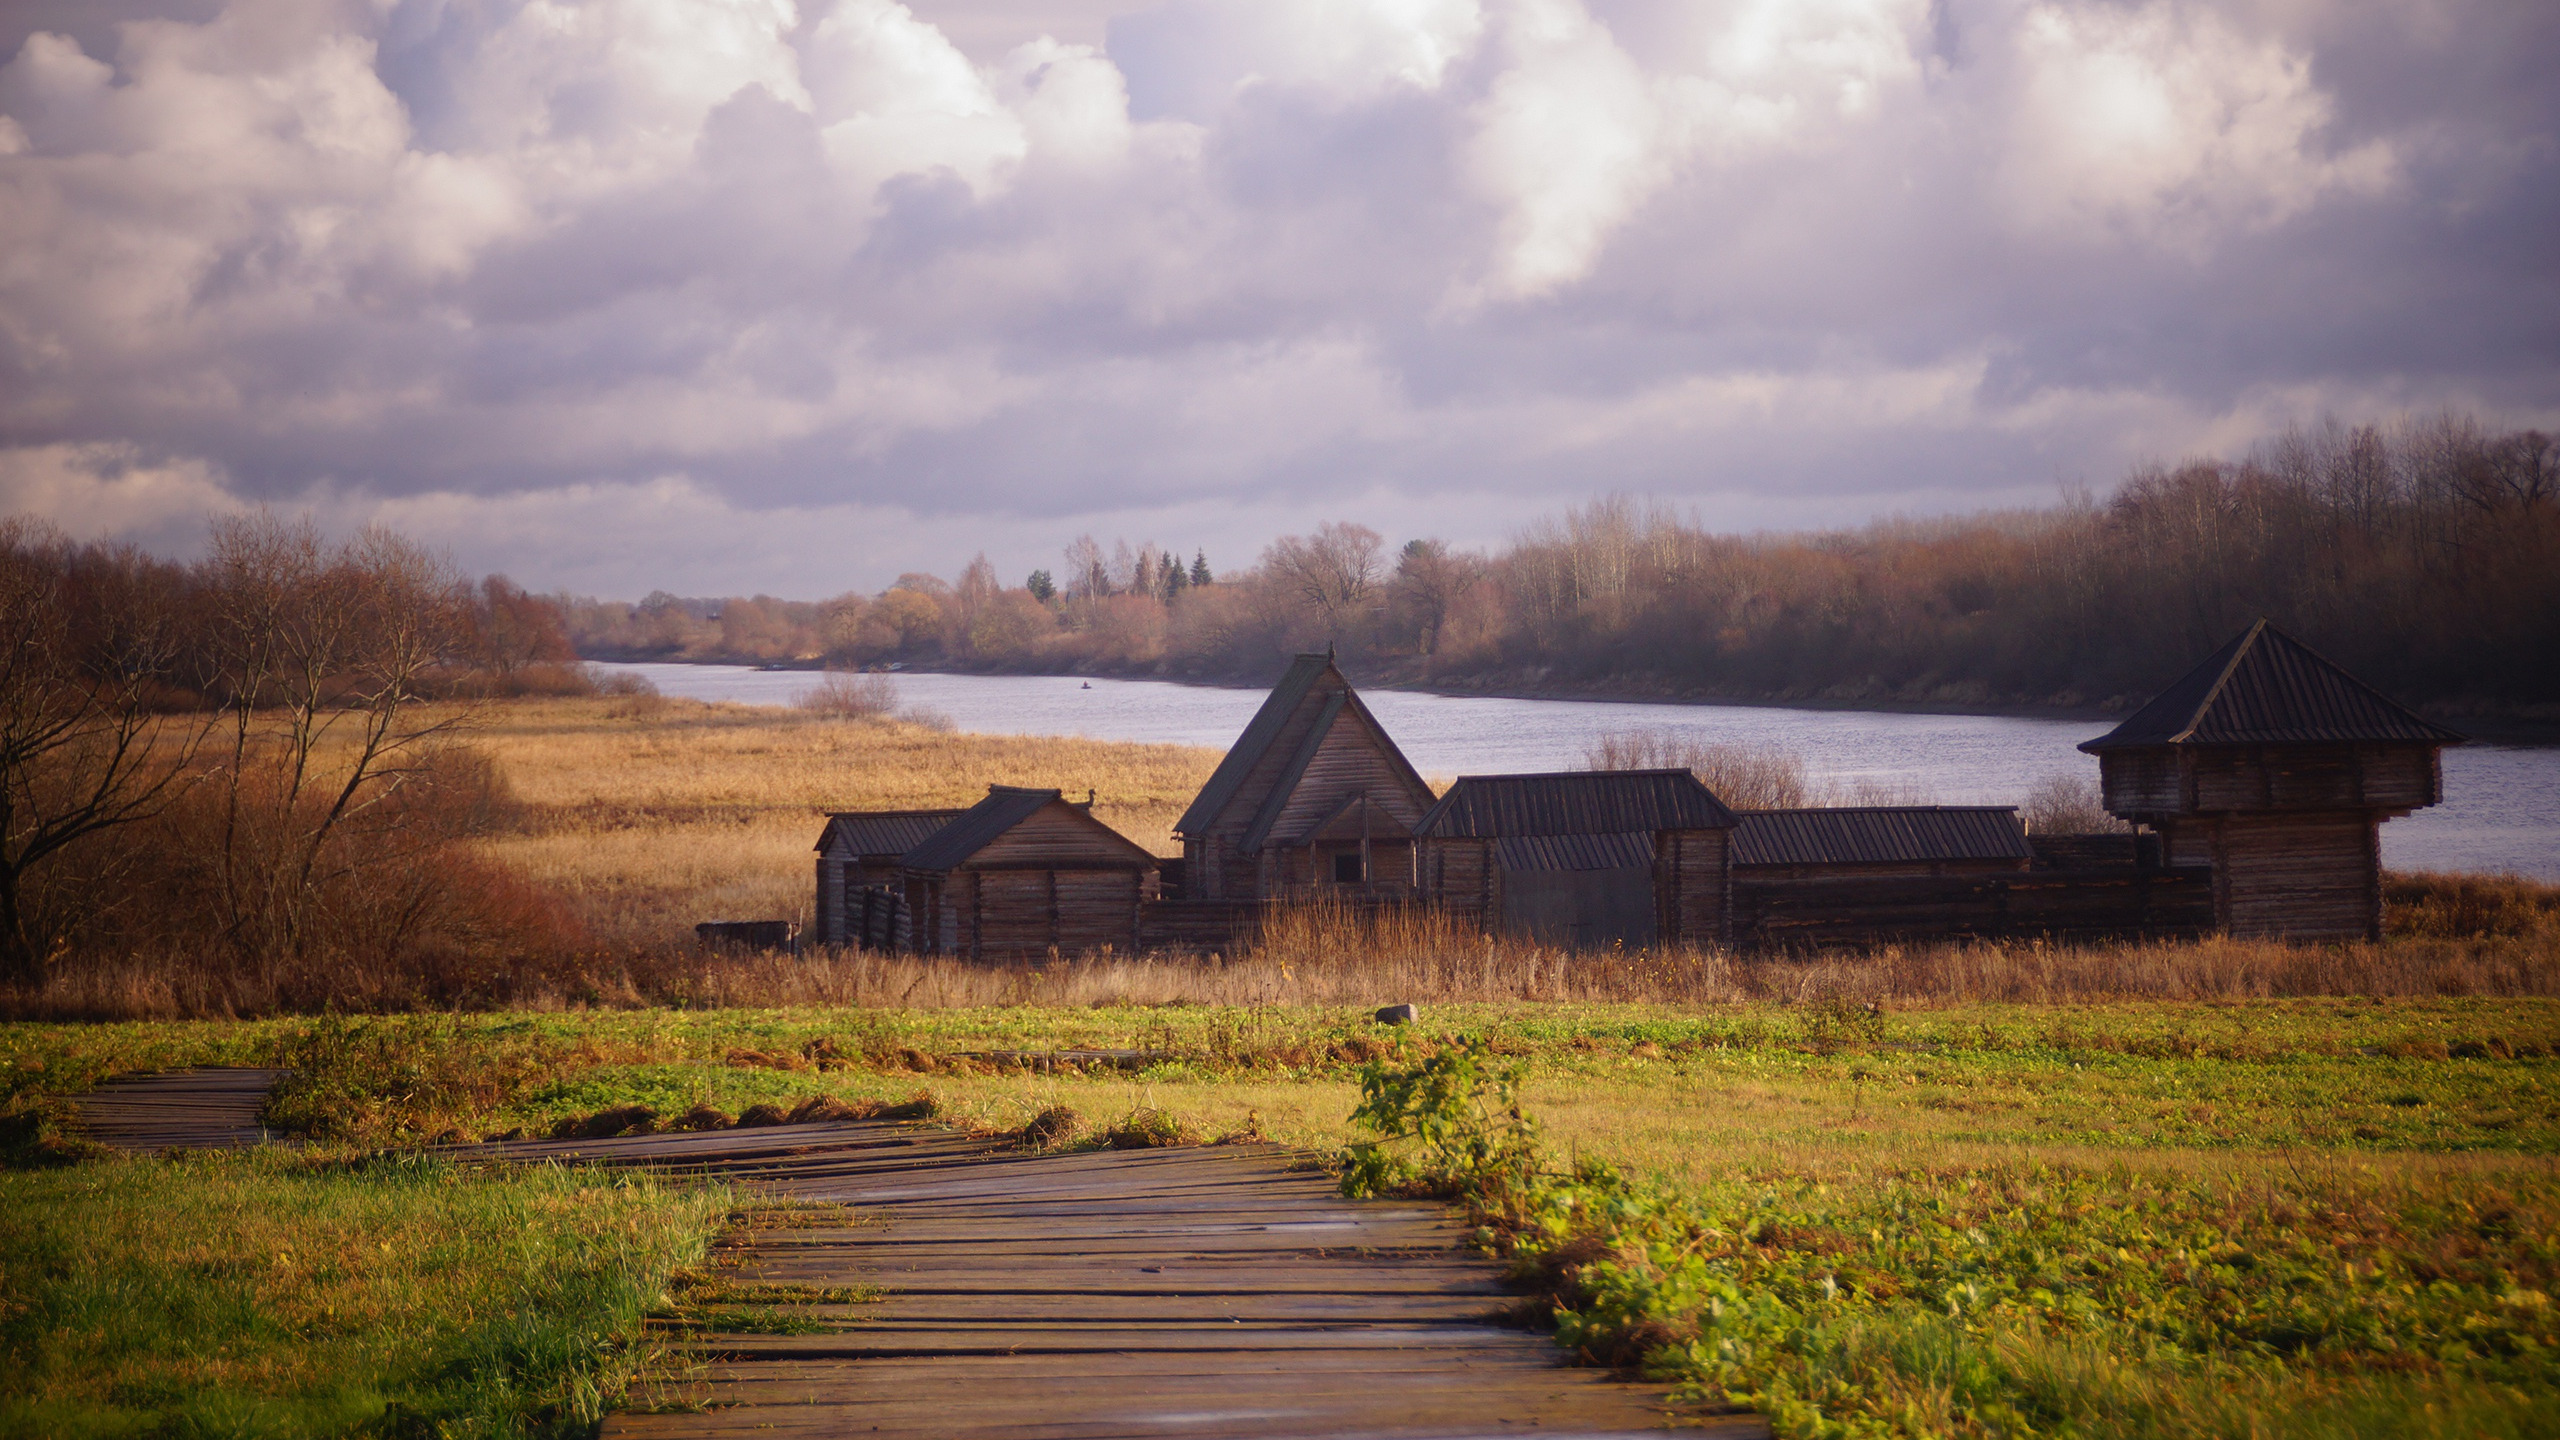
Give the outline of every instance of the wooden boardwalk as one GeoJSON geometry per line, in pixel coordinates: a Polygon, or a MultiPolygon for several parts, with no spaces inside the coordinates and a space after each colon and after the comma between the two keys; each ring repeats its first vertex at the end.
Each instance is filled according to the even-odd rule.
{"type": "Polygon", "coordinates": [[[115,1077],[98,1089],[73,1099],[81,1134],[116,1149],[139,1152],[244,1148],[287,1138],[263,1125],[259,1114],[268,1093],[286,1071],[271,1069],[206,1067],[179,1071],[115,1077]]]}
{"type": "Polygon", "coordinates": [[[490,1158],[573,1158],[727,1176],[782,1204],[719,1242],[713,1307],[757,1313],[760,1330],[690,1334],[699,1371],[667,1386],[659,1411],[614,1414],[603,1433],[617,1439],[748,1434],[967,1440],[1133,1437],[1367,1437],[1613,1436],[1653,1433],[1675,1424],[1722,1437],[1766,1436],[1754,1415],[1672,1416],[1660,1390],[1569,1365],[1550,1337],[1501,1322],[1517,1300],[1440,1206],[1342,1200],[1328,1175],[1287,1168],[1288,1156],[1263,1146],[1033,1155],[946,1131],[873,1122],[479,1147],[490,1158]]]}
{"type": "MultiPolygon", "coordinates": [[[[656,1387],[653,1405],[610,1415],[602,1433],[617,1440],[744,1434],[877,1437],[881,1440],[1111,1440],[1141,1437],[1462,1440],[1499,1436],[1628,1436],[1674,1428],[1736,1440],[1770,1433],[1758,1416],[1673,1414],[1659,1389],[1568,1366],[1550,1337],[1502,1323],[1516,1300],[1439,1206],[1342,1200],[1328,1175],[1289,1168],[1290,1156],[1265,1146],[1034,1155],[956,1132],[884,1122],[838,1123],[448,1148],[458,1159],[605,1163],[724,1178],[765,1201],[716,1245],[711,1285],[695,1310],[735,1330],[679,1330],[692,1365],[656,1387]]],[[[203,1069],[120,1079],[76,1101],[88,1134],[132,1150],[229,1148],[269,1139],[256,1114],[278,1071],[203,1069]]]]}

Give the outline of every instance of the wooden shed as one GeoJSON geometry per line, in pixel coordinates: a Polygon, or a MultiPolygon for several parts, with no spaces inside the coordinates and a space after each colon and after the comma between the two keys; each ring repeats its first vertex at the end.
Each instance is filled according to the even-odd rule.
{"type": "Polygon", "coordinates": [[[1413,883],[1413,828],[1434,802],[1432,793],[1326,654],[1297,656],[1174,829],[1183,842],[1186,899],[1232,901],[1323,894],[1410,897],[1413,883]]]}
{"type": "Polygon", "coordinates": [[[904,932],[902,870],[903,855],[965,812],[955,809],[846,812],[831,814],[816,846],[816,891],[812,925],[804,939],[809,943],[877,949],[898,949],[904,932]]]}
{"type": "Polygon", "coordinates": [[[1987,874],[2028,869],[2035,857],[2014,807],[1861,806],[1742,811],[1732,835],[1732,861],[1735,880],[1780,880],[1831,877],[1906,877],[1987,874]]]}
{"type": "Polygon", "coordinates": [[[2217,925],[2233,934],[2293,938],[2379,938],[2381,921],[2379,825],[2442,799],[2440,748],[2466,738],[2417,716],[2263,620],[2211,656],[2108,734],[2078,747],[2099,757],[2105,807],[2118,817],[2157,830],[2169,865],[2211,865],[2217,925]]]}
{"type": "Polygon", "coordinates": [[[1073,953],[1109,947],[1132,951],[1138,946],[1140,906],[1156,891],[1156,859],[1150,852],[1091,816],[1088,805],[1066,801],[1059,790],[992,786],[986,799],[948,822],[900,858],[907,949],[977,960],[1022,960],[1057,951],[1073,953]]]}
{"type": "Polygon", "coordinates": [[[1665,943],[1721,943],[1729,938],[1730,881],[1729,840],[1737,818],[1686,769],[1461,777],[1418,824],[1418,881],[1424,898],[1485,926],[1579,947],[1665,943]]]}

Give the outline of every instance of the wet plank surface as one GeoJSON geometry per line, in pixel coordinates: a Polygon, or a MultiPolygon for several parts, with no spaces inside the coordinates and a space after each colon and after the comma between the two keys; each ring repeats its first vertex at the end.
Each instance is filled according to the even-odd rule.
{"type": "Polygon", "coordinates": [[[259,1112],[272,1086],[288,1072],[274,1069],[204,1067],[194,1069],[117,1077],[73,1100],[82,1135],[117,1149],[141,1152],[243,1148],[288,1138],[262,1125],[259,1112]]]}
{"type": "Polygon", "coordinates": [[[650,1408],[616,1413],[603,1428],[615,1440],[742,1434],[966,1440],[1139,1437],[1439,1437],[1639,1435],[1671,1428],[1732,1438],[1769,1433],[1755,1415],[1674,1413],[1660,1389],[1569,1366],[1550,1337],[1508,1324],[1519,1301],[1440,1206],[1342,1200],[1328,1175],[1290,1168],[1289,1155],[1257,1147],[1035,1155],[925,1127],[862,1123],[479,1147],[488,1158],[571,1158],[729,1175],[784,1205],[718,1242],[707,1324],[754,1323],[755,1330],[681,1329],[693,1365],[657,1388],[650,1408]]]}
{"type": "MultiPolygon", "coordinates": [[[[1254,1147],[1038,1155],[943,1130],[876,1121],[447,1148],[459,1160],[622,1164],[731,1180],[769,1203],[715,1246],[712,1290],[691,1320],[664,1322],[690,1361],[603,1425],[616,1440],[739,1434],[927,1440],[1115,1440],[1120,1437],[1466,1440],[1497,1436],[1627,1436],[1676,1429],[1738,1440],[1770,1433],[1758,1416],[1673,1411],[1660,1389],[1569,1366],[1550,1337],[1507,1324],[1519,1302],[1440,1206],[1342,1200],[1328,1175],[1294,1168],[1284,1152],[1254,1147]]],[[[232,1148],[275,1139],[256,1118],[280,1070],[202,1069],[119,1079],[76,1101],[85,1133],[127,1150],[232,1148]]]]}

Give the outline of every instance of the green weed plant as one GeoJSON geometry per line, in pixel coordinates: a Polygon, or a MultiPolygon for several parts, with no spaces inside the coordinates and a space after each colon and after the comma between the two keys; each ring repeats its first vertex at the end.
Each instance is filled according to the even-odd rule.
{"type": "Polygon", "coordinates": [[[2251,1184],[2042,1161],[1881,1169],[1826,1180],[1782,1171],[1734,1174],[1685,1192],[1590,1162],[1566,1167],[1542,1150],[1518,1104],[1518,1070],[1497,1065],[1481,1037],[1447,1046],[1414,1063],[1368,1065],[1352,1120],[1370,1136],[1343,1152],[1346,1195],[1438,1193],[1466,1200],[1484,1224],[1478,1235],[1545,1297],[1559,1340],[1593,1362],[1642,1370],[1695,1402],[1757,1408],[1790,1440],[1969,1437],[2538,1435],[2560,1433],[2559,1189],[2544,1170],[2500,1183],[2398,1184],[2330,1166],[2251,1184]]]}

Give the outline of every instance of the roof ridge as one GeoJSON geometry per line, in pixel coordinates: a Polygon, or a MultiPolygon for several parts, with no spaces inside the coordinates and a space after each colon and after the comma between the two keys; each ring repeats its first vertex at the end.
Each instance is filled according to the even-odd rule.
{"type": "Polygon", "coordinates": [[[2213,682],[2204,692],[2187,718],[2184,727],[2170,737],[2169,743],[2179,743],[2190,737],[2208,715],[2244,659],[2249,655],[2270,627],[2270,619],[2262,615],[2240,639],[2232,650],[2231,656],[2213,682]]]}
{"type": "Polygon", "coordinates": [[[1329,695],[1314,722],[1275,780],[1260,809],[1237,843],[1240,850],[1246,853],[1256,853],[1294,796],[1296,785],[1343,711],[1349,693],[1346,689],[1329,695]]]}

